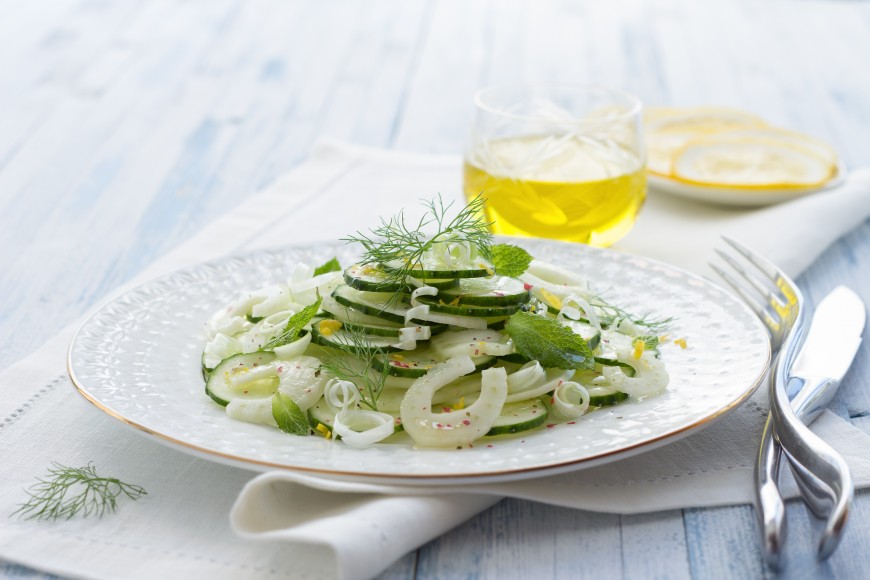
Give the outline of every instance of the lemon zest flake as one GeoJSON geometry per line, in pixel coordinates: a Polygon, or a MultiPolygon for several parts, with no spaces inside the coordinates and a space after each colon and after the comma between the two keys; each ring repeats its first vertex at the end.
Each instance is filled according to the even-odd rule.
{"type": "Polygon", "coordinates": [[[319,323],[318,329],[321,335],[327,337],[333,335],[334,333],[342,328],[342,323],[337,320],[324,320],[319,323]]]}
{"type": "Polygon", "coordinates": [[[561,299],[552,293],[545,289],[541,287],[540,292],[543,298],[552,306],[558,310],[561,310],[563,306],[563,303],[561,299]]]}
{"type": "Polygon", "coordinates": [[[643,354],[645,350],[645,344],[643,340],[636,340],[634,344],[633,359],[639,360],[643,354]]]}

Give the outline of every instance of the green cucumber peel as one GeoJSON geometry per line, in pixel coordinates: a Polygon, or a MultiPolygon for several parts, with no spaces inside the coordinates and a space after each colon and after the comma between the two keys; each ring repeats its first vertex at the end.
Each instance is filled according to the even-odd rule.
{"type": "Polygon", "coordinates": [[[279,428],[284,432],[295,435],[308,435],[310,429],[308,420],[306,415],[293,400],[290,396],[277,392],[272,399],[272,414],[279,428]]]}
{"type": "Polygon", "coordinates": [[[509,277],[517,277],[525,273],[533,258],[527,251],[517,246],[506,244],[498,244],[492,246],[491,250],[492,254],[492,263],[497,274],[509,277]]]}
{"type": "Polygon", "coordinates": [[[592,352],[585,340],[568,328],[554,320],[526,312],[517,312],[508,319],[504,328],[510,336],[517,352],[528,359],[539,361],[543,367],[564,369],[589,370],[594,368],[595,360],[592,352]]]}

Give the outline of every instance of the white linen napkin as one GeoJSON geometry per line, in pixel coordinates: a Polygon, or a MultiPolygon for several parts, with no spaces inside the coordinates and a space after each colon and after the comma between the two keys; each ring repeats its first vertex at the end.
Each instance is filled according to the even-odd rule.
{"type": "MultiPolygon", "coordinates": [[[[69,387],[64,371],[65,354],[75,323],[34,354],[0,374],[0,454],[4,476],[0,480],[0,513],[10,513],[25,497],[23,490],[54,461],[74,466],[94,461],[98,470],[144,486],[150,494],[136,503],[122,502],[118,513],[107,518],[44,523],[0,517],[0,557],[60,574],[99,578],[185,578],[193,575],[220,578],[281,576],[362,578],[376,574],[400,556],[508,495],[583,509],[629,513],[681,507],[747,503],[751,496],[751,465],[767,402],[762,393],[715,425],[678,443],[614,464],[559,476],[493,485],[444,489],[414,489],[336,482],[278,471],[250,481],[251,472],[189,457],[125,430],[124,426],[90,406],[69,387]],[[248,541],[234,537],[226,516],[236,495],[231,526],[248,541]]],[[[163,258],[119,292],[155,275],[238,250],[339,238],[438,191],[459,200],[460,160],[373,150],[329,142],[317,147],[310,160],[163,258]]],[[[856,171],[842,188],[755,212],[715,208],[652,193],[635,230],[619,247],[698,271],[723,232],[746,243],[797,275],[828,245],[870,215],[870,171],[856,171]]],[[[813,428],[846,456],[858,486],[870,486],[870,464],[865,453],[870,437],[829,412],[813,428]]]]}

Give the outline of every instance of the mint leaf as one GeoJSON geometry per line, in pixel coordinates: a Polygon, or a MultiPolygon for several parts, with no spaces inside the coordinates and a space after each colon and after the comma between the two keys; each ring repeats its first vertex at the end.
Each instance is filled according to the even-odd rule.
{"type": "Polygon", "coordinates": [[[522,275],[527,269],[530,263],[533,258],[528,252],[521,248],[513,245],[505,244],[492,245],[492,260],[496,273],[503,276],[514,277],[522,275]]]}
{"type": "Polygon", "coordinates": [[[333,257],[332,259],[318,267],[314,271],[313,276],[317,276],[323,274],[336,271],[341,271],[341,266],[337,258],[333,257]]]}
{"type": "Polygon", "coordinates": [[[322,298],[318,296],[316,302],[304,308],[290,317],[282,333],[265,344],[261,350],[266,351],[274,350],[274,348],[288,344],[296,341],[299,337],[303,327],[309,323],[319,310],[322,298]]]}
{"type": "Polygon", "coordinates": [[[309,435],[309,425],[305,414],[293,400],[292,398],[277,391],[272,400],[272,414],[280,429],[287,433],[295,435],[309,435]]]}
{"type": "Polygon", "coordinates": [[[517,312],[508,319],[505,328],[513,341],[516,351],[527,358],[539,361],[541,365],[548,368],[575,369],[593,369],[595,361],[591,350],[583,338],[558,322],[538,315],[525,312],[517,312]]]}

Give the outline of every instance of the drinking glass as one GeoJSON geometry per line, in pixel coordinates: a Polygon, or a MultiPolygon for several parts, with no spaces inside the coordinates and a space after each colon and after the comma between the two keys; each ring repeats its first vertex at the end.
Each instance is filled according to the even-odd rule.
{"type": "Polygon", "coordinates": [[[475,97],[476,113],[464,159],[464,193],[469,200],[481,194],[486,200],[486,212],[494,233],[560,239],[602,247],[609,246],[627,234],[633,224],[646,196],[645,150],[642,131],[641,103],[636,97],[621,91],[600,87],[528,84],[496,86],[480,90],[475,97]]]}

